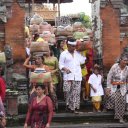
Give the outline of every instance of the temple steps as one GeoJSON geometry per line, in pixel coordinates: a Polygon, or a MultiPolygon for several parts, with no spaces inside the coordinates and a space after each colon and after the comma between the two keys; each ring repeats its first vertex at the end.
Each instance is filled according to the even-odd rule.
{"type": "MultiPolygon", "coordinates": [[[[76,113],[66,112],[65,109],[65,102],[61,101],[59,101],[59,107],[58,111],[54,113],[54,116],[52,122],[51,128],[128,128],[128,123],[123,124],[118,123],[118,120],[114,120],[114,113],[113,111],[101,112],[92,112],[92,106],[91,101],[85,102],[81,102],[81,108],[78,112],[76,115],[76,113]]],[[[22,126],[22,128],[25,121],[26,113],[21,114],[21,112],[19,115],[15,116],[7,116],[8,124],[8,126],[12,126],[15,128],[14,126],[17,126],[16,128],[19,128],[22,126]]],[[[128,112],[126,112],[125,115],[125,120],[128,122],[128,112]]],[[[6,127],[9,128],[11,127],[6,127]]]]}

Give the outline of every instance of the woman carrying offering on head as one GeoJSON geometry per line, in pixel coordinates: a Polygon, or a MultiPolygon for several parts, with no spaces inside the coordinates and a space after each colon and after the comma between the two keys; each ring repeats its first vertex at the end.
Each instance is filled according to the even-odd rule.
{"type": "MultiPolygon", "coordinates": [[[[40,72],[39,73],[46,71],[46,72],[50,72],[49,67],[45,65],[44,64],[44,57],[40,55],[36,55],[35,58],[35,64],[29,64],[30,58],[32,57],[29,56],[25,61],[23,65],[27,68],[32,70],[34,72],[38,72],[36,73],[40,72]]],[[[35,91],[35,87],[36,83],[31,83],[32,87],[32,89],[30,93],[30,100],[32,100],[33,96],[34,98],[36,94],[35,91]]],[[[45,85],[45,92],[46,96],[48,93],[48,89],[49,87],[51,91],[52,89],[53,91],[52,86],[50,82],[48,86],[48,83],[44,83],[45,85]]]]}

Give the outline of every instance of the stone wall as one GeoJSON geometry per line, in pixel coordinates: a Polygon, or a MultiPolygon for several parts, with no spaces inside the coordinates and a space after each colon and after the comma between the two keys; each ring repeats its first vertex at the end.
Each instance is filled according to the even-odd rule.
{"type": "Polygon", "coordinates": [[[5,30],[4,24],[5,25],[1,20],[0,25],[0,51],[4,51],[5,38],[5,32],[4,34],[5,30]]]}

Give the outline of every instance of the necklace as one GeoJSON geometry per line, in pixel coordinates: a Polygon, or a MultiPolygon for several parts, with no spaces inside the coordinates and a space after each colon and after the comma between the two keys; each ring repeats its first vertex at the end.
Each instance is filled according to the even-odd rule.
{"type": "Polygon", "coordinates": [[[39,97],[38,95],[37,97],[37,103],[38,103],[45,97],[44,93],[43,95],[39,97]]]}

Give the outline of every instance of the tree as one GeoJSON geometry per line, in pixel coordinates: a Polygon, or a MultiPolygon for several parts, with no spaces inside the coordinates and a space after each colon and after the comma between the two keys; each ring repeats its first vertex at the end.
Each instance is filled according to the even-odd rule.
{"type": "Polygon", "coordinates": [[[80,12],[82,13],[79,13],[79,21],[83,23],[83,25],[87,28],[91,28],[92,24],[91,23],[91,19],[87,14],[86,16],[84,12],[80,12]]]}

